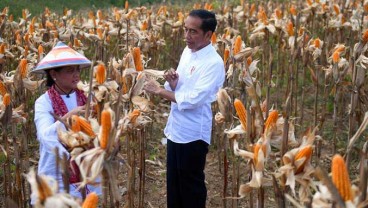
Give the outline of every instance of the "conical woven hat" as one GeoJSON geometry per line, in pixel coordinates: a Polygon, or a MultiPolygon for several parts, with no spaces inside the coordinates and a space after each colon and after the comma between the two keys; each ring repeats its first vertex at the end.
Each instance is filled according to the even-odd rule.
{"type": "Polygon", "coordinates": [[[58,42],[50,52],[40,61],[36,67],[32,72],[37,73],[43,72],[48,69],[65,66],[78,65],[82,68],[87,67],[91,65],[91,61],[89,60],[83,55],[74,50],[68,46],[61,42],[58,42]]]}

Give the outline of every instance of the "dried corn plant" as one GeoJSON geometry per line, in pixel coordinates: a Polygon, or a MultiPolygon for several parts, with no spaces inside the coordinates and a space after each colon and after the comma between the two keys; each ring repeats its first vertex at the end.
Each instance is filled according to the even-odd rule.
{"type": "MultiPolygon", "coordinates": [[[[71,47],[90,58],[94,63],[91,69],[82,72],[83,81],[77,85],[88,97],[87,114],[72,117],[58,132],[60,141],[71,154],[73,170],[78,170],[81,178],[80,189],[96,180],[105,187],[99,203],[104,207],[146,207],[146,164],[148,143],[153,140],[152,129],[164,103],[145,94],[143,87],[147,79],[153,79],[162,84],[162,76],[165,69],[176,67],[183,47],[183,30],[184,20],[193,7],[215,11],[219,26],[210,41],[223,58],[226,71],[226,80],[218,95],[218,100],[214,107],[213,143],[217,154],[218,168],[223,176],[222,207],[240,207],[246,197],[251,208],[256,202],[259,208],[268,206],[268,197],[275,197],[280,208],[291,204],[298,207],[309,206],[329,207],[333,204],[349,207],[361,207],[367,205],[367,177],[366,138],[368,99],[367,77],[368,1],[320,1],[316,0],[277,2],[267,2],[259,1],[252,3],[241,0],[238,4],[230,1],[216,1],[197,3],[183,7],[164,5],[132,7],[127,2],[124,8],[96,9],[84,13],[65,9],[61,15],[45,8],[41,15],[35,17],[24,8],[18,21],[10,14],[11,8],[2,8],[0,15],[0,71],[1,169],[3,194],[10,206],[27,207],[32,193],[41,196],[38,205],[43,208],[49,203],[65,203],[80,208],[82,201],[76,201],[66,194],[55,193],[54,187],[49,187],[47,176],[39,176],[29,169],[38,163],[28,150],[37,148],[33,123],[33,102],[45,89],[43,76],[29,73],[58,40],[64,41],[71,47]],[[330,168],[330,161],[332,179],[323,171],[330,168]],[[334,153],[342,153],[346,150],[345,160],[334,153]],[[271,186],[276,190],[274,194],[266,188],[271,186]],[[346,174],[346,165],[350,171],[346,174]]],[[[96,196],[87,196],[84,207],[95,204],[96,196]]],[[[66,176],[69,169],[60,158],[59,165],[66,176]]]]}

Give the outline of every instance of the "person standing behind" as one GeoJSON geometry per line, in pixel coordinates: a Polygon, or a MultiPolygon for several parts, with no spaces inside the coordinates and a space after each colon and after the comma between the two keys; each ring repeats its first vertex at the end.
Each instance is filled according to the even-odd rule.
{"type": "MultiPolygon", "coordinates": [[[[57,128],[65,126],[54,118],[51,113],[55,114],[65,121],[73,115],[82,114],[85,110],[85,106],[87,99],[83,92],[76,87],[80,79],[80,73],[82,68],[88,67],[92,64],[88,59],[63,43],[59,41],[55,46],[38,64],[32,73],[45,73],[47,78],[46,84],[49,89],[36,100],[35,105],[35,113],[34,120],[37,132],[37,138],[40,143],[39,147],[40,153],[40,157],[38,165],[38,174],[52,176],[58,183],[59,191],[64,192],[64,189],[61,174],[61,169],[57,170],[56,157],[54,150],[58,147],[60,158],[64,154],[70,157],[69,153],[59,141],[57,133],[57,128]]],[[[78,198],[82,198],[81,191],[77,189],[80,181],[78,170],[72,169],[77,172],[69,171],[70,176],[69,180],[70,184],[69,189],[71,195],[78,198]]],[[[86,188],[86,194],[92,191],[101,194],[101,188],[87,185],[86,188]]],[[[33,196],[32,200],[33,204],[36,199],[33,196]]]]}
{"type": "Polygon", "coordinates": [[[202,208],[206,206],[207,190],[205,184],[205,178],[204,171],[207,153],[211,138],[212,120],[212,116],[211,103],[216,100],[216,94],[223,84],[225,77],[225,71],[223,61],[211,43],[211,37],[216,28],[217,23],[215,14],[206,10],[192,10],[186,19],[184,25],[186,46],[182,53],[179,64],[176,71],[172,70],[168,71],[164,76],[166,81],[163,88],[156,85],[154,81],[148,81],[143,88],[147,92],[161,97],[171,101],[171,109],[167,124],[164,130],[164,134],[168,138],[167,149],[167,208],[202,208]]]}

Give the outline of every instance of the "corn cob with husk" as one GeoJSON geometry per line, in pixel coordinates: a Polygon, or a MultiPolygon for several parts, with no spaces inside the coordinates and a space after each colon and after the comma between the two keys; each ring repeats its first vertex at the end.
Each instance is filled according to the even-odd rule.
{"type": "Polygon", "coordinates": [[[271,134],[273,129],[276,127],[276,123],[278,119],[278,111],[276,110],[272,110],[274,111],[271,111],[268,117],[265,122],[264,127],[265,128],[264,132],[267,137],[268,137],[272,136],[268,134],[271,134]]]}
{"type": "Polygon", "coordinates": [[[21,78],[22,79],[26,77],[28,73],[27,64],[27,59],[21,59],[21,60],[18,67],[19,67],[19,71],[21,78]]]}
{"type": "Polygon", "coordinates": [[[225,89],[222,88],[218,90],[217,96],[217,100],[219,112],[216,114],[215,119],[217,123],[221,123],[227,121],[229,121],[231,118],[231,114],[229,109],[231,104],[231,100],[230,97],[225,89]]]}
{"type": "Polygon", "coordinates": [[[214,31],[211,37],[211,41],[212,45],[215,45],[217,41],[217,36],[215,32],[214,31]]]}
{"type": "MultiPolygon", "coordinates": [[[[311,181],[310,178],[312,173],[314,172],[314,168],[311,164],[311,160],[313,151],[313,145],[315,138],[320,137],[317,135],[315,135],[316,128],[312,131],[308,129],[302,139],[300,146],[292,149],[285,153],[282,157],[283,166],[278,169],[277,177],[282,177],[280,176],[286,177],[286,182],[282,184],[290,187],[291,191],[295,194],[295,190],[296,182],[299,182],[301,184],[299,192],[300,191],[308,192],[308,185],[311,181]]],[[[308,200],[308,194],[304,194],[301,197],[301,201],[305,201],[308,200]]]]}
{"type": "Polygon", "coordinates": [[[26,175],[27,180],[30,184],[32,193],[32,196],[35,196],[34,207],[80,207],[80,205],[73,197],[66,193],[58,193],[58,188],[57,181],[50,177],[42,175],[37,175],[32,167],[31,170],[26,175]]]}
{"type": "Polygon", "coordinates": [[[86,134],[91,137],[95,137],[96,135],[93,130],[91,125],[87,120],[82,117],[75,115],[74,114],[71,118],[71,129],[75,132],[80,132],[80,131],[86,134]]]}
{"type": "Polygon", "coordinates": [[[3,98],[3,105],[6,106],[10,105],[11,101],[10,95],[7,93],[6,92],[3,98]]]}
{"type": "Polygon", "coordinates": [[[242,39],[240,35],[238,35],[235,40],[233,50],[233,55],[234,55],[238,54],[241,50],[242,44],[242,39]]]}
{"type": "Polygon", "coordinates": [[[95,68],[95,77],[98,84],[103,84],[106,80],[106,73],[107,75],[106,67],[101,61],[95,68]]]}
{"type": "Polygon", "coordinates": [[[353,196],[351,187],[351,183],[349,178],[349,174],[344,160],[342,156],[337,154],[333,157],[332,162],[331,169],[332,177],[332,181],[336,187],[344,201],[351,201],[353,200],[353,196]]]}
{"type": "Polygon", "coordinates": [[[3,96],[7,93],[7,90],[4,83],[0,80],[0,95],[3,96]]]}
{"type": "Polygon", "coordinates": [[[246,110],[243,104],[239,99],[235,99],[234,104],[235,109],[241,123],[243,129],[246,130],[247,124],[247,115],[246,110]]]}
{"type": "Polygon", "coordinates": [[[295,174],[298,174],[303,171],[306,164],[310,160],[312,155],[313,149],[311,145],[308,145],[299,150],[299,151],[295,156],[294,160],[295,168],[295,174]]]}
{"type": "Polygon", "coordinates": [[[109,108],[109,104],[105,104],[104,109],[101,113],[101,126],[99,136],[100,146],[102,149],[106,149],[108,145],[113,122],[114,120],[114,113],[110,107],[109,108]]]}
{"type": "Polygon", "coordinates": [[[133,53],[134,63],[136,71],[143,71],[143,66],[142,61],[140,48],[138,47],[134,47],[133,49],[133,53]]]}
{"type": "Polygon", "coordinates": [[[224,64],[225,66],[227,62],[230,54],[230,51],[227,47],[224,51],[224,56],[223,61],[224,59],[224,64]]]}
{"type": "Polygon", "coordinates": [[[91,192],[93,193],[88,194],[84,202],[83,203],[82,208],[97,208],[98,204],[98,196],[95,192],[91,192]]]}

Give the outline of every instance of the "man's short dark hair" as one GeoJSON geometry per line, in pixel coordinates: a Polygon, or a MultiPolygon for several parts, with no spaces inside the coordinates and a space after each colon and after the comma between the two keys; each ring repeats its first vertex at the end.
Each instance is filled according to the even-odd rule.
{"type": "Polygon", "coordinates": [[[201,28],[204,32],[205,34],[207,31],[211,31],[214,32],[216,28],[217,24],[217,22],[216,17],[214,13],[207,10],[199,9],[197,10],[192,10],[189,14],[189,16],[194,17],[198,17],[203,20],[202,21],[201,28]]]}

